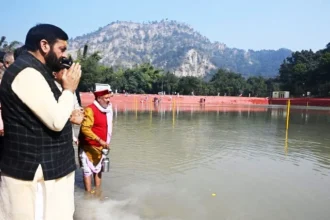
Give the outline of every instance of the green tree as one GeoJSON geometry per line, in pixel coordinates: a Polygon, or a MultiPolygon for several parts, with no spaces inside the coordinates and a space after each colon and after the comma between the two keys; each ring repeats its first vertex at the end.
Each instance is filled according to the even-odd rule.
{"type": "Polygon", "coordinates": [[[214,96],[215,95],[219,92],[221,96],[225,94],[229,96],[236,96],[242,94],[246,87],[246,82],[244,78],[239,74],[221,69],[220,68],[212,78],[210,82],[213,88],[212,87],[211,92],[214,96]]]}
{"type": "Polygon", "coordinates": [[[245,95],[249,95],[249,94],[254,97],[264,97],[268,96],[267,87],[267,86],[266,82],[264,78],[260,76],[255,76],[247,79],[247,83],[245,95]]]}
{"type": "Polygon", "coordinates": [[[151,64],[147,63],[144,63],[133,68],[125,70],[122,75],[120,74],[116,74],[118,78],[115,80],[121,82],[121,89],[127,91],[131,93],[137,93],[141,94],[148,93],[153,93],[158,90],[157,85],[157,81],[158,83],[160,76],[161,78],[161,70],[154,68],[151,64]]]}
{"type": "Polygon", "coordinates": [[[203,83],[202,79],[197,77],[191,76],[183,76],[185,77],[181,77],[178,82],[178,91],[180,94],[187,95],[191,95],[193,91],[194,96],[195,95],[203,95],[203,83]]]}
{"type": "Polygon", "coordinates": [[[308,51],[304,50],[300,52],[295,52],[282,63],[279,70],[279,76],[278,78],[281,85],[281,89],[284,90],[290,91],[291,94],[295,96],[300,96],[304,94],[308,91],[312,92],[313,96],[324,97],[329,96],[330,72],[330,42],[325,49],[314,52],[310,50],[308,51]]]}
{"type": "Polygon", "coordinates": [[[9,52],[13,52],[16,48],[16,47],[20,45],[20,42],[16,41],[14,41],[10,42],[10,43],[6,41],[6,37],[4,36],[3,35],[0,39],[0,51],[9,52]]]}
{"type": "Polygon", "coordinates": [[[267,97],[272,97],[272,92],[276,91],[280,91],[280,83],[278,79],[279,78],[270,78],[265,81],[265,82],[267,86],[267,97]]]}
{"type": "Polygon", "coordinates": [[[79,88],[82,91],[92,91],[95,83],[104,83],[106,78],[104,74],[104,67],[102,67],[98,62],[102,59],[101,58],[98,52],[96,52],[85,58],[81,58],[80,61],[82,71],[82,75],[80,83],[79,88]]]}
{"type": "Polygon", "coordinates": [[[172,94],[176,92],[177,92],[179,78],[174,74],[167,71],[166,73],[162,72],[162,73],[155,83],[154,92],[156,93],[162,91],[166,92],[166,94],[172,94]]]}

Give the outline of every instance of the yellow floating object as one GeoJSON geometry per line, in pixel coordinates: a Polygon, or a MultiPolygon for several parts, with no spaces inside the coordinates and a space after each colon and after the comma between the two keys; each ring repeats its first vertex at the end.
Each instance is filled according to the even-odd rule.
{"type": "Polygon", "coordinates": [[[212,193],[212,196],[215,197],[217,195],[214,193],[212,193]]]}

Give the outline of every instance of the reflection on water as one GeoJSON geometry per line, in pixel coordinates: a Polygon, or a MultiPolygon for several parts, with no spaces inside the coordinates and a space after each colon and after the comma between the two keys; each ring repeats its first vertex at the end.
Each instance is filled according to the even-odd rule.
{"type": "Polygon", "coordinates": [[[290,113],[290,124],[287,141],[285,138],[286,112],[284,108],[250,107],[218,107],[209,111],[201,111],[199,106],[180,106],[181,110],[171,111],[172,106],[153,108],[151,112],[148,107],[144,111],[126,110],[115,111],[114,134],[111,149],[111,173],[105,173],[103,179],[103,192],[88,198],[83,192],[81,173],[78,169],[76,180],[76,210],[75,219],[127,219],[131,220],[140,219],[264,219],[272,220],[283,219],[328,219],[330,215],[328,205],[330,201],[330,193],[328,189],[330,182],[330,138],[328,134],[330,126],[330,111],[298,109],[292,109],[290,113]]]}

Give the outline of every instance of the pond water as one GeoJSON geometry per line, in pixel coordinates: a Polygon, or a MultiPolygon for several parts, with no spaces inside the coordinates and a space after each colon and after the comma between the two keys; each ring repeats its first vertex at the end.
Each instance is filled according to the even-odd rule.
{"type": "Polygon", "coordinates": [[[239,219],[268,220],[291,219],[322,220],[329,219],[330,215],[330,175],[330,112],[326,110],[292,109],[290,113],[289,129],[286,131],[286,111],[282,108],[257,107],[241,108],[220,108],[209,111],[200,111],[199,107],[188,107],[173,112],[164,107],[153,111],[115,111],[114,120],[114,130],[110,153],[111,167],[109,173],[104,173],[102,191],[91,195],[85,195],[83,188],[81,169],[76,171],[76,207],[75,220],[87,219],[138,220],[142,219],[163,220],[239,219]]]}

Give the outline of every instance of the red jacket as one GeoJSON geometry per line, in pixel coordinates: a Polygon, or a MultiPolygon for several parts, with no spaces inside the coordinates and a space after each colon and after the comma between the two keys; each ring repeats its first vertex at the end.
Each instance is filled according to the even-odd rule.
{"type": "MultiPolygon", "coordinates": [[[[107,139],[107,134],[108,130],[107,123],[107,118],[106,113],[101,112],[94,104],[87,106],[92,109],[94,118],[94,123],[91,129],[93,133],[97,135],[101,140],[106,141],[107,139]]],[[[100,146],[100,144],[98,141],[87,138],[86,136],[82,134],[80,140],[81,144],[83,145],[96,146],[100,146]]]]}

